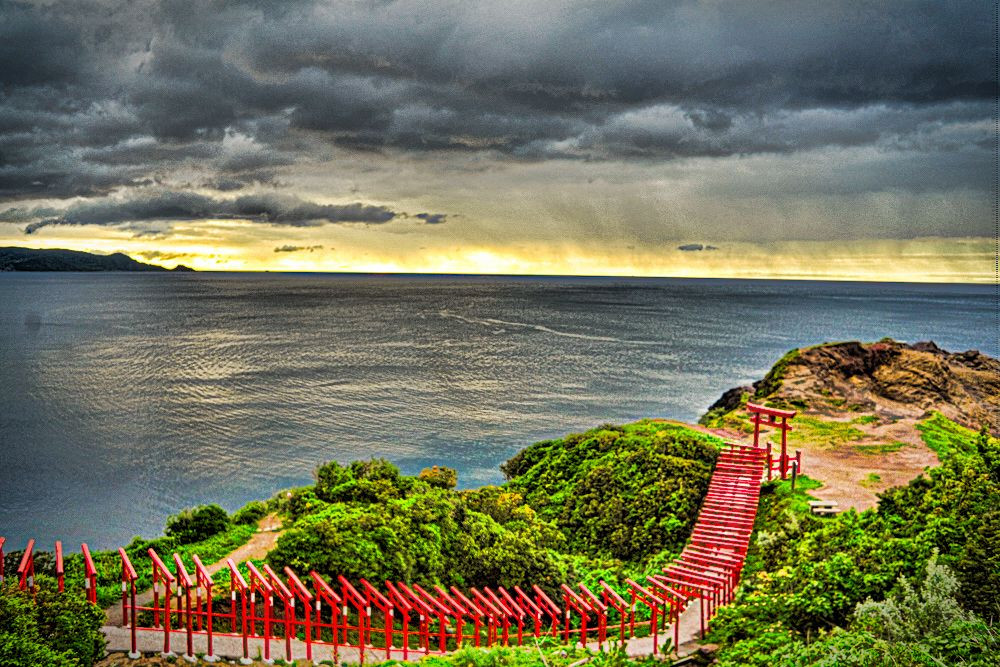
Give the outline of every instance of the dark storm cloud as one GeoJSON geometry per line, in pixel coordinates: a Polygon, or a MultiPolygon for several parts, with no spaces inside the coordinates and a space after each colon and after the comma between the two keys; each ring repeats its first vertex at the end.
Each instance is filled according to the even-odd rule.
{"type": "MultiPolygon", "coordinates": [[[[183,2],[143,0],[126,4],[67,0],[43,6],[0,0],[0,198],[92,196],[163,181],[182,168],[202,172],[193,180],[227,192],[274,180],[281,171],[327,155],[331,145],[366,151],[475,151],[520,159],[654,160],[773,153],[792,154],[828,147],[872,147],[883,152],[935,156],[957,151],[971,165],[986,159],[993,94],[992,14],[988,2],[738,2],[521,2],[512,4],[466,0],[401,0],[397,2],[183,2]],[[253,142],[229,151],[225,142],[236,134],[253,142]]],[[[941,175],[931,158],[914,182],[933,182],[941,175]]]]}
{"type": "MultiPolygon", "coordinates": [[[[308,227],[331,223],[383,224],[405,214],[386,207],[357,203],[337,205],[314,203],[289,196],[269,195],[249,195],[231,199],[219,199],[189,192],[168,191],[126,200],[102,199],[79,203],[62,210],[44,207],[29,209],[12,208],[0,213],[0,222],[25,223],[24,232],[30,234],[44,227],[55,225],[116,225],[149,221],[202,220],[217,219],[239,219],[295,227],[308,227]]],[[[430,218],[440,217],[429,213],[430,218]]]]}

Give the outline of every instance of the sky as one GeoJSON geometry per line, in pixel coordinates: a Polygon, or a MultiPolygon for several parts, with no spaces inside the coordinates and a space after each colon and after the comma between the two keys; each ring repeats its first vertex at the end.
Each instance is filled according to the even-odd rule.
{"type": "Polygon", "coordinates": [[[173,0],[0,2],[0,246],[57,247],[103,253],[124,252],[141,261],[208,270],[336,271],[803,278],[992,283],[995,275],[994,161],[996,85],[993,4],[988,2],[644,1],[481,0],[173,0]]]}

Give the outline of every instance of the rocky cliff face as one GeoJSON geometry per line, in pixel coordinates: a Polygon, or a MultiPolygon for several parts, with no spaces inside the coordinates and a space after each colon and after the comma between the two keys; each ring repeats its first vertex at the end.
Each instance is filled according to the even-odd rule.
{"type": "Polygon", "coordinates": [[[752,386],[731,389],[710,408],[709,415],[726,413],[739,406],[742,395],[749,393],[753,400],[788,406],[810,413],[836,418],[863,413],[874,413],[886,418],[917,419],[932,411],[938,411],[961,424],[977,429],[985,423],[995,435],[1000,433],[1000,361],[973,350],[957,353],[946,352],[930,341],[910,344],[884,340],[876,343],[847,342],[826,344],[791,351],[776,364],[766,377],[752,386]]]}

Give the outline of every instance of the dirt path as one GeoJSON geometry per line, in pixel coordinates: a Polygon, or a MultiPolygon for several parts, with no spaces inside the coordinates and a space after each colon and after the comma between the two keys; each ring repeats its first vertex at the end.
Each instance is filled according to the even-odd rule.
{"type": "Polygon", "coordinates": [[[877,506],[878,493],[890,487],[904,485],[921,474],[925,468],[939,465],[938,456],[924,443],[916,427],[917,419],[901,419],[893,423],[872,426],[856,425],[858,429],[866,432],[866,438],[855,442],[834,446],[798,445],[803,457],[803,472],[813,479],[822,482],[823,486],[809,492],[818,498],[837,502],[841,509],[854,508],[860,511],[877,506]],[[888,443],[897,443],[901,445],[894,451],[880,451],[879,447],[888,443]]]}
{"type": "MultiPolygon", "coordinates": [[[[205,566],[211,575],[226,567],[226,560],[230,558],[237,563],[252,559],[262,559],[275,545],[283,531],[280,518],[273,514],[269,514],[261,519],[258,523],[258,532],[251,536],[249,541],[218,561],[205,566]]],[[[107,626],[122,626],[122,608],[119,602],[106,610],[107,626]]],[[[137,594],[136,603],[140,606],[145,606],[151,603],[153,598],[153,591],[150,589],[137,594]]]]}

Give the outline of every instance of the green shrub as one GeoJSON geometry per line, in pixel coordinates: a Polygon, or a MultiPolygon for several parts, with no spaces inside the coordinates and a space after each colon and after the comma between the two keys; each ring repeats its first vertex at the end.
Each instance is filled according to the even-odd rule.
{"type": "Polygon", "coordinates": [[[181,544],[187,544],[200,541],[226,530],[230,524],[229,517],[226,511],[216,504],[210,504],[184,510],[167,518],[165,534],[176,539],[181,544]]]}
{"type": "Polygon", "coordinates": [[[419,474],[419,479],[436,488],[451,489],[457,487],[457,470],[450,468],[436,465],[429,468],[423,469],[419,474]]]}
{"type": "Polygon", "coordinates": [[[251,501],[234,513],[231,520],[234,525],[245,525],[256,524],[268,513],[267,506],[263,501],[251,501]]]}
{"type": "Polygon", "coordinates": [[[666,549],[678,551],[688,535],[707,487],[721,440],[678,425],[648,421],[613,428],[603,428],[535,444],[522,451],[501,467],[508,479],[505,489],[520,494],[542,519],[556,524],[565,534],[569,550],[593,556],[641,562],[666,549]]]}
{"type": "Polygon", "coordinates": [[[34,601],[30,593],[19,591],[16,587],[8,585],[0,592],[0,663],[6,667],[34,666],[43,665],[88,667],[104,655],[105,641],[100,629],[105,619],[103,611],[88,602],[76,592],[58,593],[54,581],[42,575],[35,580],[38,590],[34,601]]]}

